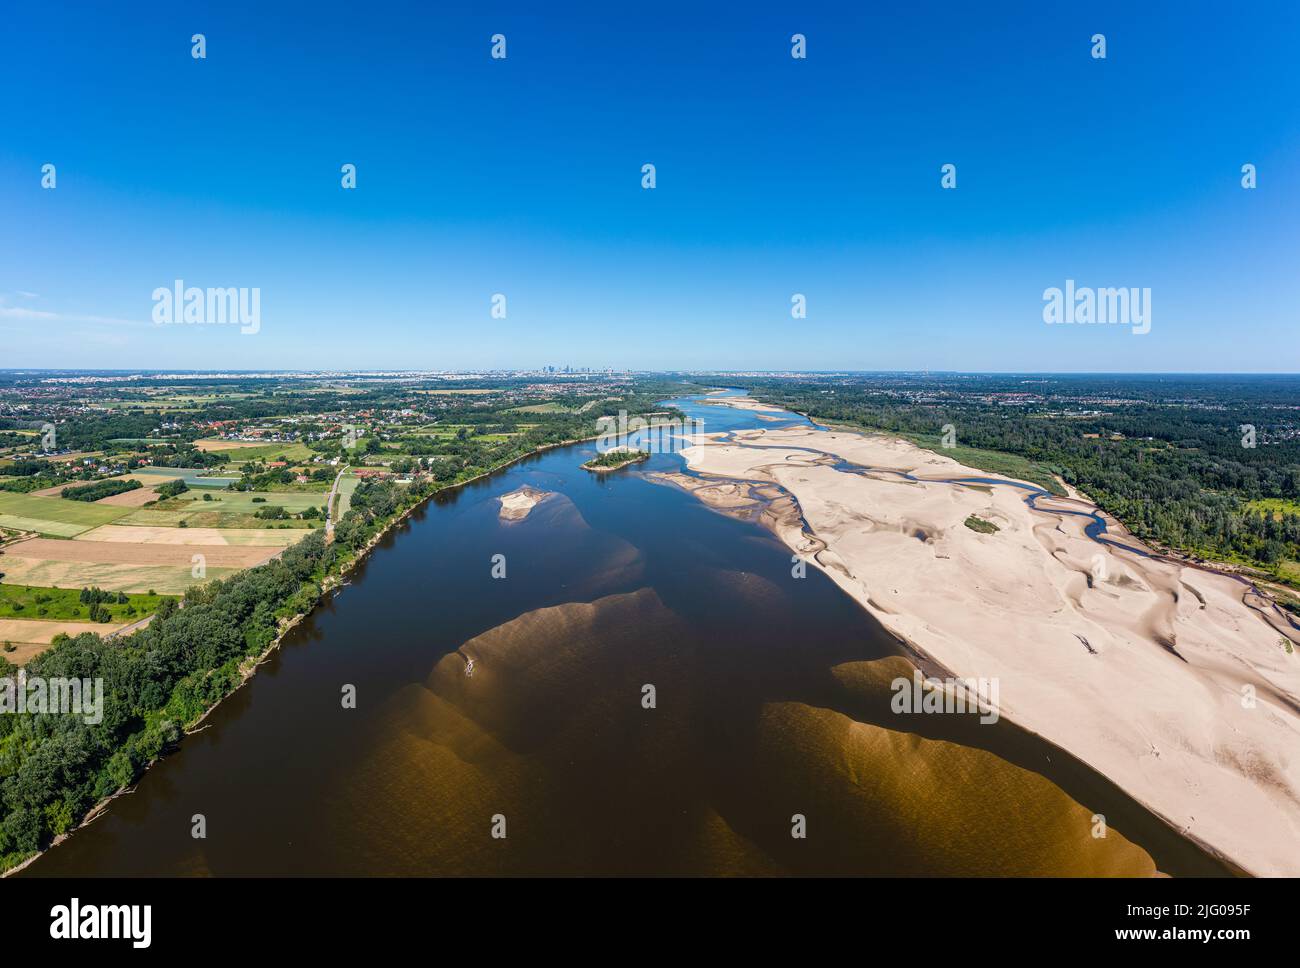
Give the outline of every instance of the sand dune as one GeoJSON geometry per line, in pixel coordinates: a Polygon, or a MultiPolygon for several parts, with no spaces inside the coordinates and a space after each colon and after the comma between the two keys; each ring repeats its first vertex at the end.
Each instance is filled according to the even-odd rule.
{"type": "MultiPolygon", "coordinates": [[[[726,441],[699,438],[683,455],[716,494],[720,479],[777,484],[789,494],[789,506],[766,515],[766,522],[789,546],[823,571],[922,656],[961,676],[998,678],[1002,713],[1092,765],[1172,825],[1253,874],[1300,875],[1300,652],[1287,654],[1282,638],[1298,639],[1286,619],[1239,580],[1097,543],[1083,533],[1089,519],[1055,512],[1094,509],[1079,497],[1042,501],[1043,511],[1026,506],[1024,490],[1010,486],[967,486],[938,482],[939,477],[996,477],[897,439],[803,428],[747,431],[726,441]],[[973,514],[999,526],[994,534],[978,533],[963,524],[973,514]],[[830,466],[836,457],[873,470],[861,472],[830,466]]],[[[1131,535],[1112,532],[1111,537],[1134,549],[1142,547],[1131,535]]]]}

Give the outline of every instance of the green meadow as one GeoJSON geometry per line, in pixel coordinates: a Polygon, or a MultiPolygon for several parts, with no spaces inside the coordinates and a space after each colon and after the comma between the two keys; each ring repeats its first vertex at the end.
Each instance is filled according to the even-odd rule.
{"type": "MultiPolygon", "coordinates": [[[[80,589],[55,588],[9,584],[2,584],[0,588],[0,618],[29,619],[41,619],[55,621],[86,621],[90,606],[80,601],[80,589]]],[[[102,608],[107,609],[116,623],[145,617],[156,610],[166,596],[156,594],[129,594],[127,603],[102,603],[102,608]]]]}
{"type": "Polygon", "coordinates": [[[131,513],[132,508],[68,500],[57,497],[38,496],[0,491],[0,527],[25,531],[34,531],[49,537],[72,537],[85,531],[120,519],[131,513]]]}
{"type": "Polygon", "coordinates": [[[123,525],[155,527],[177,527],[231,529],[264,529],[297,528],[306,529],[323,524],[323,519],[318,519],[314,522],[294,519],[277,520],[258,518],[253,510],[212,510],[216,505],[190,502],[189,506],[172,509],[143,508],[131,510],[131,514],[115,523],[123,525]]]}
{"type": "Polygon", "coordinates": [[[338,520],[342,518],[350,508],[351,499],[360,482],[360,478],[351,474],[347,474],[339,482],[337,497],[337,506],[333,519],[338,520]]]}
{"type": "Polygon", "coordinates": [[[272,443],[270,444],[254,444],[210,451],[230,462],[261,461],[281,460],[291,463],[310,461],[314,454],[306,445],[299,443],[272,443]]]}
{"type": "Polygon", "coordinates": [[[195,493],[191,491],[160,502],[153,506],[153,510],[164,510],[255,511],[261,507],[278,506],[296,513],[312,506],[323,508],[327,495],[326,490],[289,492],[281,491],[220,491],[195,493]]]}
{"type": "Polygon", "coordinates": [[[1300,515],[1300,502],[1282,498],[1264,498],[1248,502],[1246,506],[1249,510],[1269,514],[1278,520],[1282,517],[1300,515]]]}

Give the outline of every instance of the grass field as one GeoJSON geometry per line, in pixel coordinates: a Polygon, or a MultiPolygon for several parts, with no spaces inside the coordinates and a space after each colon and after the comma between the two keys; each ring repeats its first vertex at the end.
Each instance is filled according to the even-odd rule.
{"type": "Polygon", "coordinates": [[[349,510],[352,496],[360,482],[360,478],[351,474],[347,474],[339,482],[337,497],[337,506],[334,516],[335,521],[339,520],[349,510]]]}
{"type": "Polygon", "coordinates": [[[291,519],[276,521],[259,518],[250,510],[234,510],[228,511],[212,510],[215,504],[190,502],[189,506],[171,510],[152,508],[127,509],[130,513],[116,522],[124,525],[180,528],[182,520],[187,528],[256,529],[310,529],[313,523],[320,524],[319,518],[316,522],[291,519]]]}
{"type": "Polygon", "coordinates": [[[104,404],[111,410],[137,410],[141,409],[156,410],[172,413],[177,412],[193,412],[196,408],[188,407],[176,402],[159,399],[157,400],[147,400],[115,401],[104,404]]]}
{"type": "Polygon", "coordinates": [[[143,480],[150,478],[156,479],[154,483],[161,483],[199,473],[197,469],[173,468],[149,466],[138,469],[122,477],[134,477],[143,480]]]}
{"type": "Polygon", "coordinates": [[[548,413],[569,412],[570,409],[561,404],[553,402],[529,405],[514,408],[509,412],[522,413],[548,413]]]}
{"type": "Polygon", "coordinates": [[[56,497],[44,497],[0,491],[0,528],[30,531],[53,537],[72,537],[85,531],[124,517],[132,512],[132,508],[66,500],[56,497]]]}
{"type": "Polygon", "coordinates": [[[199,469],[150,467],[132,472],[126,476],[138,479],[145,485],[155,485],[178,479],[184,480],[189,487],[223,488],[228,484],[239,480],[239,476],[223,475],[203,476],[210,473],[210,469],[199,469]]]}
{"type": "Polygon", "coordinates": [[[1300,583],[1300,562],[1287,559],[1279,563],[1278,570],[1280,577],[1284,580],[1294,583],[1300,583]]]}
{"type": "Polygon", "coordinates": [[[297,514],[310,507],[324,508],[328,493],[321,490],[293,492],[238,492],[221,490],[217,491],[186,492],[174,498],[162,500],[150,507],[127,509],[130,513],[117,521],[120,525],[143,526],[157,528],[180,528],[183,521],[185,528],[304,530],[323,523],[323,519],[303,521],[291,519],[279,520],[259,518],[255,514],[261,508],[282,507],[290,514],[297,514]]]}
{"type": "MultiPolygon", "coordinates": [[[[0,618],[37,619],[56,621],[85,621],[90,607],[79,601],[80,589],[17,585],[0,583],[0,618]]],[[[101,607],[109,612],[115,623],[126,623],[136,621],[154,612],[165,598],[159,595],[131,594],[126,604],[104,603],[101,607]]]]}
{"type": "Polygon", "coordinates": [[[243,492],[227,491],[214,492],[210,494],[211,500],[204,500],[204,495],[185,492],[175,498],[165,500],[154,506],[159,510],[179,510],[194,504],[205,510],[229,510],[256,511],[259,507],[278,506],[297,513],[311,506],[323,508],[327,494],[326,490],[297,492],[275,491],[247,491],[243,492]]]}
{"type": "Polygon", "coordinates": [[[67,487],[75,485],[68,482],[65,482],[55,485],[26,492],[30,496],[39,496],[41,497],[52,496],[56,497],[61,496],[62,491],[67,487]]]}
{"type": "Polygon", "coordinates": [[[150,395],[147,399],[118,399],[105,404],[111,409],[147,409],[174,410],[229,400],[250,398],[251,393],[234,391],[224,391],[220,394],[175,394],[171,393],[150,395]]]}
{"type": "Polygon", "coordinates": [[[1279,498],[1266,498],[1248,502],[1247,507],[1253,511],[1271,514],[1274,520],[1279,520],[1283,517],[1288,516],[1300,515],[1300,502],[1279,498]]]}

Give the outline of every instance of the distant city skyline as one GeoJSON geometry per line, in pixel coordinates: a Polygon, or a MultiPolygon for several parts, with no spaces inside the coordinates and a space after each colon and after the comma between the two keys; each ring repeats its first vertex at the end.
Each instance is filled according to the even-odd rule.
{"type": "Polygon", "coordinates": [[[1076,9],[1024,2],[977,8],[955,3],[876,11],[759,4],[730,15],[680,3],[592,14],[507,3],[486,12],[380,1],[359,7],[328,3],[290,11],[249,4],[193,9],[148,2],[121,9],[84,4],[74,19],[27,6],[8,10],[0,54],[7,130],[0,157],[0,368],[164,370],[487,371],[561,367],[685,372],[1285,373],[1299,371],[1300,249],[1300,81],[1294,69],[1300,7],[1280,2],[1210,11],[1184,5],[1099,3],[1076,9]],[[1150,326],[1044,322],[1045,291],[1095,290],[1098,313],[1131,288],[1150,326]],[[257,291],[258,326],[185,323],[180,296],[188,288],[257,291]],[[158,323],[156,291],[177,290],[168,323],[158,323]],[[355,165],[356,189],[343,188],[344,165],[355,165]],[[956,188],[942,188],[943,166],[954,165],[956,188]],[[492,58],[494,35],[505,37],[507,57],[492,58]],[[655,188],[642,188],[644,165],[654,165],[655,188]],[[1097,33],[1106,36],[1106,58],[1093,57],[1097,33]],[[798,33],[807,57],[790,56],[798,33]]]}

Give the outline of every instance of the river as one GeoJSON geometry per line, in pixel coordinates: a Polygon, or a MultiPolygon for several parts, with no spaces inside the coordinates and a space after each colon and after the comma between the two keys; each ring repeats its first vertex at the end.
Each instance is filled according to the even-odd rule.
{"type": "MultiPolygon", "coordinates": [[[[579,468],[596,446],[584,443],[548,451],[433,499],[385,537],[345,585],[287,635],[280,649],[189,738],[95,820],[27,867],[22,876],[82,874],[580,874],[687,873],[1040,874],[1224,874],[1224,868],[1089,768],[1006,720],[983,726],[972,716],[899,717],[890,713],[888,681],[905,668],[902,646],[816,569],[794,578],[789,551],[758,524],[720,514],[646,475],[684,468],[673,453],[603,476],[579,468]],[[526,485],[552,494],[521,521],[500,520],[497,497],[526,485]],[[1097,838],[1094,814],[1105,815],[1109,836],[1097,838]],[[356,708],[340,701],[351,686],[356,708]]],[[[781,426],[747,411],[673,400],[712,431],[781,426]]]]}

